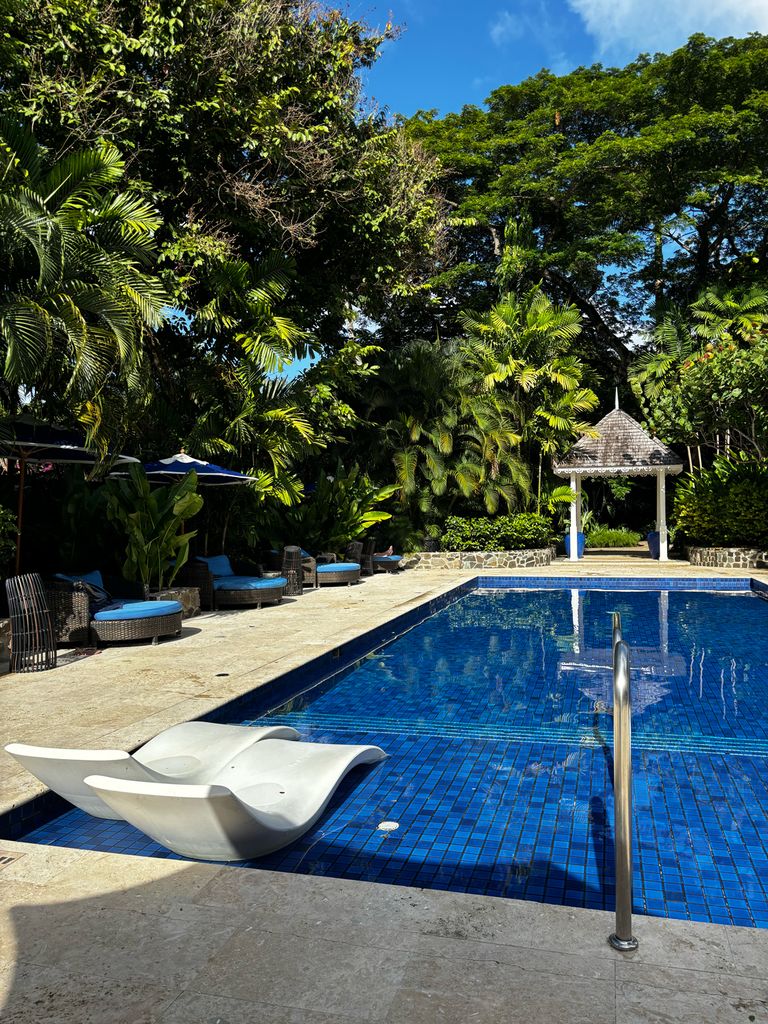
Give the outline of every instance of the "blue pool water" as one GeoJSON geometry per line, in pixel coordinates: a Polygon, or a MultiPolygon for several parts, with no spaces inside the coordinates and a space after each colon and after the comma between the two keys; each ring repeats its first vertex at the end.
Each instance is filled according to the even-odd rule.
{"type": "MultiPolygon", "coordinates": [[[[528,899],[601,909],[613,909],[612,676],[610,669],[611,611],[620,610],[633,664],[635,910],[654,915],[768,928],[768,604],[750,592],[530,590],[471,591],[356,665],[262,716],[258,705],[238,711],[237,721],[290,723],[308,740],[380,744],[390,755],[381,765],[355,771],[343,784],[319,824],[294,845],[253,864],[267,868],[528,899]],[[379,830],[381,822],[397,822],[396,831],[379,830]]],[[[26,835],[27,841],[143,855],[174,857],[130,826],[71,811],[26,835]]]]}

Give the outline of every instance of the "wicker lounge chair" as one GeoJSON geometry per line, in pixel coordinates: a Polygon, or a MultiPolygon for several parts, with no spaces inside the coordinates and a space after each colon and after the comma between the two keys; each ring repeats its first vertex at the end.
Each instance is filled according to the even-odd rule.
{"type": "MultiPolygon", "coordinates": [[[[176,635],[181,632],[182,606],[179,602],[143,600],[139,597],[120,595],[99,609],[92,608],[92,591],[99,591],[109,600],[106,583],[113,587],[115,581],[103,578],[99,570],[84,574],[60,575],[45,583],[46,597],[53,616],[55,636],[59,644],[72,645],[93,642],[122,642],[151,639],[154,644],[162,637],[176,635]]],[[[125,590],[131,587],[124,581],[117,581],[117,589],[125,590]]],[[[138,584],[133,593],[140,594],[143,590],[138,584]]]]}
{"type": "Polygon", "coordinates": [[[366,576],[372,576],[374,572],[374,568],[373,561],[375,542],[374,538],[370,537],[364,541],[361,557],[361,575],[366,576]]]}
{"type": "Polygon", "coordinates": [[[362,542],[351,542],[347,546],[343,561],[336,561],[320,562],[322,556],[318,556],[316,569],[317,577],[317,585],[335,583],[344,583],[351,585],[359,581],[361,573],[362,542]]]}
{"type": "Polygon", "coordinates": [[[263,576],[259,565],[245,567],[240,564],[233,565],[226,555],[213,556],[200,556],[183,568],[180,575],[184,582],[199,588],[201,597],[201,606],[216,609],[221,606],[255,606],[260,609],[263,603],[271,602],[280,603],[288,581],[284,576],[263,576]]]}
{"type": "Polygon", "coordinates": [[[356,765],[377,763],[387,755],[378,747],[295,742],[267,738],[241,752],[206,785],[178,785],[126,780],[94,775],[84,781],[114,812],[167,848],[184,857],[222,861],[240,860],[263,856],[289,844],[306,832],[320,817],[341,780],[356,765]]]}
{"type": "Polygon", "coordinates": [[[115,749],[88,749],[50,748],[13,743],[4,749],[28,771],[56,793],[77,807],[97,817],[120,818],[115,811],[96,796],[93,790],[84,783],[85,777],[97,773],[115,778],[145,781],[199,784],[211,779],[237,755],[249,746],[266,738],[297,740],[299,735],[293,728],[283,726],[249,727],[195,721],[181,724],[165,730],[131,754],[115,749]]]}
{"type": "Polygon", "coordinates": [[[393,554],[391,555],[373,555],[373,563],[374,571],[378,572],[382,571],[387,572],[397,572],[401,570],[403,558],[403,554],[393,554]]]}
{"type": "MultiPolygon", "coordinates": [[[[380,545],[375,538],[371,538],[367,543],[370,548],[370,561],[369,565],[371,574],[375,572],[397,572],[401,570],[401,566],[404,556],[401,554],[388,554],[376,553],[375,547],[380,545]]],[[[366,548],[366,556],[368,552],[368,548],[366,548]]]]}

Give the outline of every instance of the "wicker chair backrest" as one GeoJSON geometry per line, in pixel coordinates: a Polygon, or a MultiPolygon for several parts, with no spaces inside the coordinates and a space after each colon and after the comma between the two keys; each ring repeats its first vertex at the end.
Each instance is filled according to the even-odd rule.
{"type": "Polygon", "coordinates": [[[29,574],[8,578],[5,583],[11,621],[11,672],[30,672],[56,668],[56,640],[52,618],[47,602],[41,577],[37,574],[29,574]]]}
{"type": "Polygon", "coordinates": [[[363,547],[363,543],[359,541],[349,542],[346,548],[344,557],[345,561],[359,563],[361,562],[363,547]]]}

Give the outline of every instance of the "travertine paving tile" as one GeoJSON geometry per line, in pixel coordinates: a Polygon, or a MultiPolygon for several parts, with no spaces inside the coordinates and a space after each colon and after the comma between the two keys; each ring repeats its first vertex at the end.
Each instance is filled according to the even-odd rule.
{"type": "Polygon", "coordinates": [[[192,991],[252,1000],[263,999],[266,1003],[306,1010],[317,1010],[369,1020],[380,1020],[385,1016],[411,960],[409,953],[326,940],[319,936],[302,936],[299,942],[296,936],[249,927],[226,944],[190,987],[192,991]]]}
{"type": "Polygon", "coordinates": [[[356,1016],[341,1015],[337,1012],[328,1013],[320,1009],[312,1010],[281,1006],[266,1003],[261,999],[254,1001],[221,996],[206,995],[195,992],[182,994],[158,1017],[158,1024],[256,1024],[358,1024],[367,1018],[356,1016]]]}
{"type": "Polygon", "coordinates": [[[5,1000],[0,986],[1,1019],[6,1024],[155,1024],[163,1010],[172,1003],[175,994],[169,986],[160,982],[151,983],[103,977],[93,971],[74,972],[70,969],[37,964],[19,963],[11,970],[10,981],[0,973],[0,985],[9,985],[5,1000]]]}
{"type": "Polygon", "coordinates": [[[407,1021],[413,1024],[430,1024],[436,1020],[448,1024],[466,1024],[469,1020],[487,1024],[529,1024],[534,1021],[550,1024],[612,1024],[616,1021],[614,981],[582,980],[550,972],[548,962],[540,962],[540,970],[529,970],[503,962],[433,958],[421,959],[410,966],[391,1006],[387,1020],[391,1022],[407,1021]]]}
{"type": "Polygon", "coordinates": [[[766,1020],[768,1013],[768,991],[758,993],[752,989],[746,990],[735,982],[726,993],[687,988],[662,988],[655,986],[641,986],[623,983],[617,986],[616,1015],[617,1024],[672,1024],[755,1024],[766,1020]]]}

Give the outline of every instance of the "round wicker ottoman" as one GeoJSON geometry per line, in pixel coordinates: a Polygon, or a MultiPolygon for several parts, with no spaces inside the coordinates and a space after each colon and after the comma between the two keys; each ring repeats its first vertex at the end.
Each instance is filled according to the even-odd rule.
{"type": "Polygon", "coordinates": [[[175,635],[181,632],[182,606],[178,601],[139,601],[126,603],[122,608],[105,610],[96,613],[90,624],[91,634],[98,642],[120,642],[151,639],[156,644],[160,637],[175,635]]]}
{"type": "Polygon", "coordinates": [[[338,583],[345,583],[348,585],[359,582],[361,571],[361,565],[357,563],[340,562],[336,563],[317,564],[317,582],[318,586],[325,584],[338,583]]]}
{"type": "Polygon", "coordinates": [[[224,605],[233,606],[255,606],[260,609],[263,603],[270,602],[281,603],[288,581],[284,576],[266,577],[247,577],[227,576],[215,578],[214,583],[214,608],[224,605]]]}

